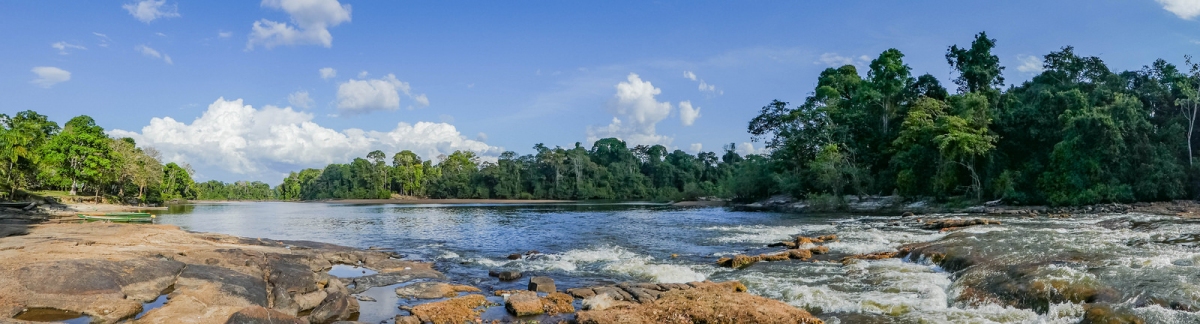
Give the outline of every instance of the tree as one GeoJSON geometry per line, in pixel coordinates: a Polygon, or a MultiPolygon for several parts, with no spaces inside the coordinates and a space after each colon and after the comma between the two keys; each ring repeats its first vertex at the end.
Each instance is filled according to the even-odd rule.
{"type": "Polygon", "coordinates": [[[196,192],[192,178],[194,172],[188,164],[181,166],[173,162],[169,162],[163,169],[163,179],[161,189],[161,196],[163,200],[184,199],[194,199],[196,196],[196,192]]]}
{"type": "Polygon", "coordinates": [[[979,92],[997,87],[1003,86],[1005,80],[1001,74],[1004,67],[1000,66],[998,57],[990,52],[996,46],[996,40],[988,38],[986,32],[981,32],[977,35],[969,48],[960,48],[956,45],[952,45],[945,56],[948,63],[959,72],[959,76],[953,81],[959,85],[959,92],[979,92]]]}
{"type": "Polygon", "coordinates": [[[109,152],[109,140],[101,127],[96,125],[91,117],[84,115],[73,118],[66,123],[61,133],[53,137],[44,147],[44,153],[50,165],[57,167],[58,175],[70,180],[70,195],[76,195],[80,181],[93,185],[98,195],[100,189],[98,184],[111,163],[109,152]]]}
{"type": "Polygon", "coordinates": [[[1183,93],[1184,98],[1177,99],[1176,103],[1180,109],[1180,113],[1188,122],[1186,135],[1187,143],[1187,155],[1189,165],[1193,165],[1193,147],[1192,142],[1194,127],[1196,123],[1197,113],[1200,112],[1200,64],[1191,62],[1191,56],[1185,56],[1186,65],[1190,68],[1190,72],[1187,78],[1180,80],[1179,89],[1183,93]]]}
{"type": "Polygon", "coordinates": [[[29,185],[34,179],[43,159],[39,151],[45,143],[58,133],[60,127],[45,116],[32,111],[22,111],[11,117],[0,113],[0,160],[4,163],[6,184],[9,188],[9,197],[14,197],[17,190],[29,185]]]}
{"type": "Polygon", "coordinates": [[[870,82],[874,91],[881,97],[878,104],[881,108],[880,117],[882,133],[888,133],[890,120],[895,118],[896,110],[905,100],[905,96],[914,81],[911,75],[911,68],[901,60],[905,56],[898,50],[893,48],[885,51],[874,60],[870,64],[867,78],[870,82]]]}

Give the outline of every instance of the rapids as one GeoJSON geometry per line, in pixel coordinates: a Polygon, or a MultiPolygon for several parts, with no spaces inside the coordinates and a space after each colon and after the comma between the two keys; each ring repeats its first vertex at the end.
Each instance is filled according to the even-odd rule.
{"type": "MultiPolygon", "coordinates": [[[[285,240],[310,240],[357,247],[391,249],[409,258],[434,262],[453,281],[490,290],[524,288],[525,281],[501,282],[487,275],[489,269],[502,269],[553,277],[560,289],[626,281],[672,282],[741,280],[753,293],[806,309],[829,323],[1079,323],[1089,311],[1088,303],[1100,303],[1117,313],[1136,316],[1150,323],[1200,323],[1200,219],[1145,215],[1078,215],[1069,219],[997,217],[1004,225],[980,225],[947,232],[921,229],[911,218],[852,215],[804,215],[758,212],[734,212],[719,208],[681,208],[652,204],[480,205],[354,205],[330,203],[225,203],[178,206],[157,221],[189,230],[285,240]],[[825,243],[831,253],[817,262],[787,261],[758,263],[741,270],[717,267],[718,257],[779,251],[765,246],[797,235],[812,236],[836,233],[841,241],[825,243]],[[947,255],[968,255],[978,263],[967,269],[945,269],[926,254],[915,253],[906,258],[838,262],[845,255],[892,251],[908,246],[952,252],[947,255]],[[1087,289],[1086,298],[1071,298],[1068,289],[1087,289]],[[508,254],[538,251],[525,259],[508,260],[508,254]],[[1004,298],[974,298],[980,289],[1004,298]],[[1021,281],[1008,284],[1009,277],[1016,273],[1021,281]]],[[[391,320],[391,313],[364,313],[360,321],[375,323],[391,320]]],[[[402,303],[390,298],[380,303],[402,303]]]]}

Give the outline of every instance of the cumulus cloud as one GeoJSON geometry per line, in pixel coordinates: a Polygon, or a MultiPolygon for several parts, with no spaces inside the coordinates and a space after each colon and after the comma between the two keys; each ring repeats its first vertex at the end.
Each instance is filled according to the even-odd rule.
{"type": "Polygon", "coordinates": [[[736,152],[743,156],[750,155],[764,155],[770,152],[766,147],[756,149],[753,144],[754,143],[749,142],[744,142],[736,147],[736,152]]]}
{"type": "Polygon", "coordinates": [[[305,109],[309,109],[314,105],[315,101],[311,99],[307,91],[298,91],[293,93],[288,96],[288,102],[293,106],[305,109]]]}
{"type": "Polygon", "coordinates": [[[1192,0],[1155,0],[1162,5],[1164,9],[1175,14],[1180,18],[1189,20],[1199,15],[1200,15],[1200,1],[1192,0]]]}
{"type": "Polygon", "coordinates": [[[681,122],[684,126],[690,126],[694,123],[696,119],[700,117],[700,108],[698,107],[693,108],[692,104],[688,101],[683,101],[679,103],[680,118],[681,122]]]}
{"type": "Polygon", "coordinates": [[[69,54],[68,49],[86,50],[86,47],[80,45],[76,45],[68,43],[64,41],[62,41],[51,44],[51,47],[58,50],[60,55],[65,55],[69,54]]]}
{"type": "Polygon", "coordinates": [[[339,85],[337,93],[337,107],[342,115],[348,115],[367,113],[379,110],[395,110],[399,108],[402,94],[411,99],[419,106],[427,106],[430,102],[424,94],[413,95],[409,83],[398,80],[393,74],[389,74],[379,79],[356,80],[352,79],[339,85]]]}
{"type": "Polygon", "coordinates": [[[335,0],[263,0],[262,6],[283,11],[289,15],[291,24],[264,19],[254,22],[252,28],[247,45],[247,49],[252,49],[256,46],[262,46],[269,49],[281,45],[320,45],[327,48],[331,47],[333,38],[328,29],[351,20],[351,5],[344,5],[335,0]]]}
{"type": "Polygon", "coordinates": [[[156,0],[144,0],[134,3],[124,4],[122,7],[130,13],[135,18],[145,23],[149,23],[154,20],[162,18],[171,18],[180,16],[176,6],[165,6],[166,0],[154,1],[156,0]]]}
{"type": "Polygon", "coordinates": [[[164,54],[154,49],[144,45],[139,45],[135,47],[135,50],[143,54],[143,55],[157,59],[161,59],[168,64],[173,64],[173,62],[169,55],[164,54]]]}
{"type": "Polygon", "coordinates": [[[167,161],[187,162],[205,174],[228,174],[240,179],[278,181],[288,172],[306,168],[320,168],[331,163],[345,163],[376,149],[391,153],[409,149],[426,159],[458,150],[471,151],[486,157],[498,155],[502,149],[466,137],[452,125],[444,123],[420,122],[415,124],[399,123],[390,131],[368,131],[354,128],[338,131],[320,126],[313,121],[313,115],[291,109],[268,106],[257,109],[238,100],[227,100],[220,98],[210,105],[204,113],[190,123],[177,121],[170,117],[154,118],[140,132],[113,130],[109,134],[116,137],[132,137],[139,145],[156,147],[167,161]]]}
{"type": "Polygon", "coordinates": [[[667,136],[656,134],[656,124],[668,117],[672,109],[671,102],[658,102],[655,96],[661,93],[661,89],[655,87],[648,81],[643,81],[636,73],[630,73],[625,82],[621,82],[616,85],[616,92],[610,105],[610,109],[615,115],[609,125],[601,128],[588,127],[588,142],[593,142],[602,138],[613,137],[619,138],[633,145],[645,144],[650,145],[658,144],[669,145],[673,139],[667,136]]]}
{"type": "Polygon", "coordinates": [[[232,32],[224,31],[218,31],[218,37],[221,38],[229,38],[232,36],[232,32]]]}
{"type": "Polygon", "coordinates": [[[70,80],[71,73],[65,70],[56,67],[41,66],[35,67],[31,70],[38,77],[31,81],[31,83],[44,88],[49,88],[55,84],[70,80]]]}
{"type": "Polygon", "coordinates": [[[864,65],[870,62],[870,58],[864,55],[858,57],[858,58],[843,56],[833,52],[822,54],[814,64],[820,64],[832,67],[840,67],[846,65],[864,65]]]}
{"type": "Polygon", "coordinates": [[[327,68],[323,68],[319,69],[319,72],[322,79],[328,79],[336,77],[337,73],[338,72],[334,69],[330,67],[325,67],[327,68]]]}
{"type": "Polygon", "coordinates": [[[697,154],[701,152],[703,147],[702,143],[694,143],[690,144],[689,149],[693,154],[697,154]]]}
{"type": "Polygon", "coordinates": [[[1035,74],[1042,72],[1044,69],[1044,65],[1042,60],[1040,57],[1028,55],[1018,55],[1017,57],[1019,64],[1017,70],[1024,73],[1035,74]]]}

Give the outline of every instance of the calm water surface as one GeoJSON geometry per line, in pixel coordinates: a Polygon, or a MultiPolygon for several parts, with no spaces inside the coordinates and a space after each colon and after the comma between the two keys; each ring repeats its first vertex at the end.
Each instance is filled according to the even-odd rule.
{"type": "MultiPolygon", "coordinates": [[[[683,208],[646,204],[487,205],[358,205],[319,203],[226,203],[180,206],[158,219],[162,223],[179,225],[187,230],[276,239],[319,241],[361,248],[375,247],[395,250],[410,259],[431,261],[454,281],[474,285],[487,290],[523,288],[524,281],[503,283],[487,276],[488,269],[509,269],[556,278],[559,289],[626,281],[671,282],[741,280],[754,293],[810,310],[832,323],[1079,323],[1083,307],[1071,304],[1053,305],[1047,313],[986,304],[970,306],[953,302],[961,291],[950,274],[927,262],[892,259],[845,264],[789,261],[757,264],[741,271],[715,267],[713,262],[721,256],[779,251],[765,246],[798,235],[838,234],[842,241],[826,244],[835,255],[893,251],[901,244],[939,240],[948,234],[891,224],[900,218],[836,215],[822,216],[753,212],[734,212],[719,208],[683,208]],[[506,256],[533,250],[542,253],[537,257],[512,261],[506,256]]],[[[1006,218],[1004,225],[967,228],[959,237],[968,241],[987,241],[984,247],[1002,249],[1016,259],[1049,251],[1094,252],[1095,259],[1075,266],[1052,265],[1051,275],[1076,280],[1098,280],[1135,295],[1138,289],[1169,289],[1176,300],[1200,306],[1200,248],[1191,242],[1168,239],[1200,234],[1200,223],[1157,216],[1090,215],[1068,220],[1006,218]],[[1148,229],[1109,229],[1095,224],[1120,217],[1161,225],[1148,229]]],[[[1133,304],[1128,305],[1141,316],[1160,323],[1200,323],[1198,313],[1133,304]]],[[[371,311],[365,306],[362,321],[372,323],[390,320],[393,311],[371,311]]],[[[393,294],[374,292],[386,306],[379,309],[393,310],[398,301],[393,294]]]]}

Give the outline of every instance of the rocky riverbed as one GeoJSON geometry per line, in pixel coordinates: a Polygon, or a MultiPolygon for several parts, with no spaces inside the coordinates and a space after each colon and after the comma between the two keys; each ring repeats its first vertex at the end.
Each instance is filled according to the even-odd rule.
{"type": "Polygon", "coordinates": [[[749,294],[741,283],[633,284],[578,288],[572,296],[561,292],[548,277],[529,278],[529,291],[497,291],[485,296],[478,287],[450,283],[428,263],[405,260],[393,253],[311,242],[255,239],[216,234],[187,232],[170,225],[87,224],[46,224],[32,226],[0,240],[0,322],[68,321],[102,323],[129,321],[136,323],[328,323],[357,320],[361,310],[383,307],[393,309],[396,323],[457,323],[490,320],[580,321],[584,323],[739,322],[782,323],[822,323],[804,311],[788,304],[749,294]],[[377,302],[365,292],[381,288],[393,288],[397,296],[413,300],[403,309],[377,302]]]}

